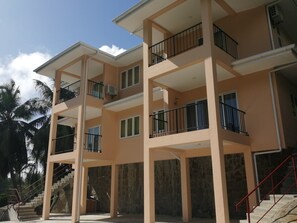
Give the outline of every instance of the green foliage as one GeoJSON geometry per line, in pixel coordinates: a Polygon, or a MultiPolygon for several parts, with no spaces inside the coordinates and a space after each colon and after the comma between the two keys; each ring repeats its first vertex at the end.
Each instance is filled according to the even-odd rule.
{"type": "Polygon", "coordinates": [[[20,92],[19,88],[15,86],[15,83],[12,79],[9,83],[0,86],[0,155],[0,177],[6,178],[9,173],[14,187],[17,187],[18,182],[20,185],[22,182],[20,175],[28,163],[27,148],[27,144],[32,138],[37,129],[31,121],[31,119],[40,114],[44,115],[49,109],[37,98],[33,98],[28,100],[23,103],[20,96],[20,92]]]}
{"type": "MultiPolygon", "coordinates": [[[[32,122],[39,128],[32,139],[33,148],[32,152],[32,156],[36,163],[40,163],[42,167],[44,175],[45,173],[48,151],[49,135],[51,116],[47,114],[45,114],[32,122]]],[[[45,83],[35,79],[35,85],[41,96],[40,100],[43,106],[50,110],[52,106],[53,96],[53,92],[51,86],[45,83]]],[[[58,126],[57,133],[57,137],[72,134],[74,132],[72,128],[67,126],[58,126]]],[[[67,96],[65,93],[61,92],[60,98],[66,98],[67,96]]],[[[73,144],[73,139],[71,142],[67,142],[67,144],[73,144]]],[[[67,148],[67,145],[64,146],[67,148]]]]}

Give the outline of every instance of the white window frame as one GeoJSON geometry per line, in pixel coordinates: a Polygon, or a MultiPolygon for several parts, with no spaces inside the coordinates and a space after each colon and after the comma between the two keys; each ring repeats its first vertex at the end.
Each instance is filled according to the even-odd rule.
{"type": "Polygon", "coordinates": [[[129,88],[136,85],[140,84],[140,66],[138,65],[136,66],[135,66],[121,72],[120,79],[120,86],[122,90],[125,89],[129,88]],[[128,84],[128,73],[131,69],[132,71],[132,83],[129,87],[128,84]],[[135,79],[136,75],[135,70],[138,66],[138,81],[137,83],[135,79]],[[124,88],[123,85],[123,76],[124,72],[126,74],[124,88]]]}
{"type": "Polygon", "coordinates": [[[120,122],[119,127],[120,125],[119,137],[122,139],[136,136],[140,135],[140,122],[141,120],[139,115],[135,116],[134,116],[123,119],[120,120],[120,122]],[[132,119],[132,135],[129,135],[128,137],[128,120],[129,120],[132,119]],[[139,120],[138,133],[135,132],[135,119],[138,118],[139,120]],[[124,136],[122,136],[122,124],[123,120],[125,124],[124,136]]]}

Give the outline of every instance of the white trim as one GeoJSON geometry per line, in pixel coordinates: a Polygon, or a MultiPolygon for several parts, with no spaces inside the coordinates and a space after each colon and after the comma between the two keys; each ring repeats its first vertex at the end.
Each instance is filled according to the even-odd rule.
{"type": "Polygon", "coordinates": [[[120,119],[119,124],[119,130],[120,128],[119,134],[119,138],[122,139],[129,138],[137,136],[141,135],[140,134],[141,120],[141,116],[139,115],[134,115],[136,116],[132,116],[122,119],[120,119]],[[132,135],[129,135],[128,137],[128,120],[131,119],[132,119],[132,135]],[[138,130],[139,130],[138,134],[135,134],[135,118],[139,117],[137,118],[139,118],[139,125],[138,130]],[[122,121],[125,121],[125,136],[122,137],[121,133],[122,127],[122,121]]]}
{"type": "Polygon", "coordinates": [[[136,86],[140,84],[140,65],[136,65],[132,67],[131,67],[128,69],[121,71],[120,76],[120,90],[125,90],[132,87],[136,86]],[[129,87],[128,84],[128,71],[131,70],[132,70],[132,83],[129,87]],[[138,81],[139,82],[135,83],[135,70],[138,66],[138,81]],[[125,87],[123,89],[123,83],[122,79],[123,79],[122,77],[123,73],[126,73],[125,83],[125,87]]]}

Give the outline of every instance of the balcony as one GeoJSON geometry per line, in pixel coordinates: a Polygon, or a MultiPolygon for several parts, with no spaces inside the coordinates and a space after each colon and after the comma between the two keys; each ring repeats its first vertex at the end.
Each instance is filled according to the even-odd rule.
{"type": "MultiPolygon", "coordinates": [[[[76,149],[76,134],[69,134],[71,135],[67,135],[59,137],[52,140],[54,141],[56,150],[55,149],[55,154],[59,154],[63,153],[72,152],[76,149]]],[[[102,135],[93,134],[85,133],[83,150],[85,151],[92,152],[100,153],[102,152],[101,141],[102,135]]]]}
{"type": "MultiPolygon", "coordinates": [[[[58,99],[58,103],[61,103],[67,101],[71,99],[79,96],[80,92],[80,86],[81,82],[79,81],[78,81],[64,87],[61,87],[60,90],[57,91],[58,99]]],[[[95,97],[99,99],[103,99],[103,93],[104,87],[103,83],[100,82],[100,83],[89,80],[88,79],[87,91],[87,95],[89,95],[95,97]]]]}
{"type": "MultiPolygon", "coordinates": [[[[170,37],[164,40],[149,47],[150,60],[149,65],[150,66],[157,64],[165,60],[175,56],[196,47],[203,45],[203,38],[202,23],[197,23],[199,24],[193,26],[170,37]]],[[[238,43],[226,33],[221,29],[214,24],[213,30],[214,34],[214,42],[216,46],[220,48],[235,59],[237,58],[237,47],[238,43]]]]}
{"type": "MultiPolygon", "coordinates": [[[[198,130],[205,129],[209,128],[208,114],[207,101],[203,100],[195,103],[189,104],[183,107],[175,109],[169,110],[156,112],[150,115],[150,121],[152,125],[152,130],[150,136],[151,138],[156,137],[198,130]]],[[[245,125],[245,112],[224,103],[220,102],[220,109],[221,125],[223,129],[227,130],[241,134],[248,135],[245,125]]]]}

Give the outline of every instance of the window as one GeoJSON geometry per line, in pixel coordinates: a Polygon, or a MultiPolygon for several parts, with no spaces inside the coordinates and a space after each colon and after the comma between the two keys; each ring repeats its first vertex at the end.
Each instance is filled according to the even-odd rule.
{"type": "Polygon", "coordinates": [[[293,94],[291,94],[290,96],[291,98],[291,102],[293,111],[293,115],[296,119],[297,117],[297,96],[293,94]]]}
{"type": "Polygon", "coordinates": [[[134,85],[139,84],[140,76],[140,70],[139,66],[135,66],[137,67],[130,68],[129,70],[121,72],[121,89],[125,89],[126,88],[134,85]]]}
{"type": "Polygon", "coordinates": [[[140,122],[140,117],[138,116],[134,117],[133,117],[123,120],[121,120],[120,125],[121,123],[120,132],[120,137],[122,138],[129,137],[137,135],[139,135],[140,131],[140,126],[139,128],[140,122]]]}
{"type": "Polygon", "coordinates": [[[101,127],[97,126],[88,129],[87,140],[87,150],[92,152],[96,152],[100,151],[100,128],[101,127]]]}

